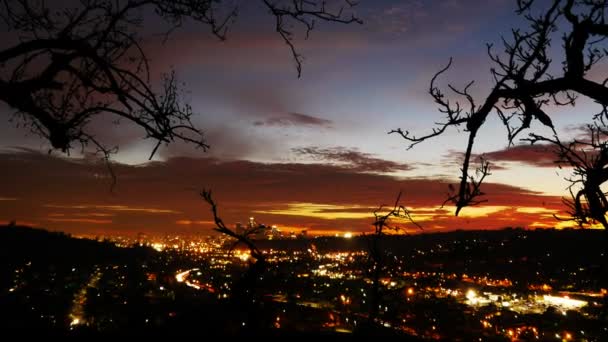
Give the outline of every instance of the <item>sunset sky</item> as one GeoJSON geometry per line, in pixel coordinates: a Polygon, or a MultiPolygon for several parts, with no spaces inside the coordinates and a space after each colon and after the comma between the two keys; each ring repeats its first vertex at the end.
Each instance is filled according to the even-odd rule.
{"type": "MultiPolygon", "coordinates": [[[[451,182],[456,184],[466,135],[453,129],[408,151],[406,142],[387,131],[400,127],[419,134],[428,133],[441,116],[427,92],[431,76],[453,57],[453,66],[440,81],[461,85],[475,78],[474,95],[481,101],[491,85],[490,63],[486,53],[486,42],[500,43],[500,36],[522,23],[514,12],[515,0],[378,1],[362,0],[356,10],[364,25],[319,24],[306,41],[300,31],[294,43],[305,58],[302,77],[298,78],[289,50],[273,30],[273,20],[256,1],[242,3],[241,13],[224,43],[208,33],[208,28],[190,24],[175,32],[164,45],[153,22],[146,22],[146,51],[156,75],[174,68],[190,92],[186,95],[197,114],[193,122],[204,130],[211,148],[207,153],[179,143],[162,148],[151,163],[147,161],[153,146],[138,128],[125,124],[118,126],[103,120],[94,123],[97,135],[104,141],[120,145],[120,152],[114,156],[117,184],[112,190],[110,176],[99,159],[74,152],[70,157],[55,151],[49,154],[48,143],[10,122],[11,109],[0,103],[0,171],[0,221],[11,221],[79,234],[193,233],[209,231],[213,227],[209,208],[197,193],[204,188],[212,188],[224,219],[230,226],[253,215],[259,223],[275,224],[287,231],[306,229],[312,234],[371,231],[372,211],[382,204],[392,204],[400,190],[403,202],[426,232],[456,229],[495,229],[509,226],[540,227],[565,226],[552,217],[564,209],[560,197],[567,194],[565,178],[570,170],[556,168],[551,152],[541,147],[507,146],[506,132],[494,115],[481,130],[474,153],[484,154],[494,167],[484,188],[488,202],[465,210],[456,218],[452,207],[441,207],[451,182]]],[[[590,101],[580,100],[576,107],[550,108],[558,132],[565,137],[576,136],[597,110],[590,101]]],[[[531,126],[535,132],[547,133],[536,120],[531,126]]],[[[562,42],[554,42],[557,52],[562,42]]],[[[558,66],[561,55],[554,56],[558,66]]]]}

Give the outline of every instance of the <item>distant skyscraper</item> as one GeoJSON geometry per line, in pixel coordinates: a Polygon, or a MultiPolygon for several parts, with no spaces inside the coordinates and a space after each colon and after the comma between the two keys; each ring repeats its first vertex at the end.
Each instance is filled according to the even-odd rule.
{"type": "Polygon", "coordinates": [[[244,235],[245,233],[245,228],[242,224],[241,222],[237,222],[235,226],[235,230],[236,234],[240,235],[244,235]]]}
{"type": "Polygon", "coordinates": [[[258,225],[255,220],[254,217],[250,217],[248,223],[248,228],[247,226],[248,231],[254,231],[258,225]]]}
{"type": "Polygon", "coordinates": [[[271,237],[274,239],[278,239],[282,237],[281,234],[281,232],[276,225],[272,225],[274,226],[271,226],[271,237]]]}
{"type": "Polygon", "coordinates": [[[255,239],[260,240],[269,238],[268,237],[270,232],[270,228],[263,224],[259,224],[254,228],[255,234],[253,235],[255,239]]]}

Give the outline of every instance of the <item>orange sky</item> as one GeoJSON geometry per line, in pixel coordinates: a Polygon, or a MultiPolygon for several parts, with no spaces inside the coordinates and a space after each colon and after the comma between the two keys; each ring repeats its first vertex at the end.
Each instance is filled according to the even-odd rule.
{"type": "Polygon", "coordinates": [[[118,182],[112,191],[108,172],[94,159],[69,159],[23,149],[0,152],[0,168],[4,171],[0,183],[0,220],[20,222],[80,234],[192,233],[197,232],[208,233],[213,225],[208,205],[197,195],[201,188],[212,188],[224,219],[230,225],[254,215],[258,222],[277,225],[285,230],[309,229],[312,233],[363,232],[372,230],[373,212],[380,204],[392,205],[399,191],[403,191],[402,201],[426,231],[514,227],[552,227],[559,224],[552,216],[563,209],[561,198],[503,184],[489,183],[484,186],[487,202],[480,206],[463,210],[460,217],[453,217],[453,207],[439,208],[447,193],[448,181],[441,178],[405,178],[358,167],[353,164],[337,164],[260,163],[242,160],[222,161],[211,158],[172,158],[166,161],[137,165],[114,164],[118,182]]]}
{"type": "MultiPolygon", "coordinates": [[[[442,90],[476,81],[469,91],[480,104],[493,85],[490,68],[495,67],[487,55],[487,42],[501,47],[501,37],[521,23],[512,0],[400,1],[361,1],[356,10],[365,25],[326,25],[320,22],[307,40],[303,31],[294,30],[294,42],[304,58],[302,77],[298,79],[288,47],[277,34],[272,16],[256,2],[240,2],[244,14],[230,30],[227,41],[219,42],[204,25],[184,25],[163,42],[163,28],[145,23],[142,46],[150,60],[152,84],[174,69],[193,113],[192,122],[203,131],[211,149],[206,153],[178,143],[160,147],[153,162],[145,163],[154,146],[142,129],[124,121],[118,126],[110,115],[89,121],[86,131],[110,148],[119,145],[119,154],[113,155],[118,183],[111,192],[109,173],[97,157],[85,156],[74,146],[71,159],[58,152],[47,154],[50,145],[42,138],[30,134],[12,108],[0,103],[0,221],[12,221],[81,234],[112,234],[209,232],[212,226],[209,209],[197,193],[203,188],[213,189],[225,222],[233,224],[253,216],[260,222],[294,230],[307,229],[317,233],[342,231],[363,232],[372,230],[373,212],[380,204],[392,204],[400,190],[404,204],[426,231],[457,229],[503,228],[509,226],[540,227],[564,226],[552,216],[564,208],[560,197],[566,194],[568,169],[557,170],[552,152],[543,147],[517,146],[507,148],[507,131],[494,112],[478,133],[474,154],[484,154],[492,164],[492,173],[483,188],[488,201],[476,208],[465,208],[460,217],[453,217],[453,208],[440,209],[450,185],[457,182],[467,135],[455,128],[410,150],[402,139],[386,132],[400,127],[418,136],[430,133],[435,124],[445,119],[428,93],[430,78],[452,58],[452,67],[436,81],[442,90]]],[[[581,124],[590,122],[599,109],[596,102],[580,97],[574,108],[546,106],[563,141],[581,133],[581,124]]],[[[605,78],[608,62],[602,60],[589,71],[590,77],[605,78]]],[[[529,131],[552,135],[534,119],[529,131]]],[[[550,56],[556,68],[561,69],[562,55],[550,56]]],[[[562,32],[555,32],[555,46],[561,46],[562,32]]]]}

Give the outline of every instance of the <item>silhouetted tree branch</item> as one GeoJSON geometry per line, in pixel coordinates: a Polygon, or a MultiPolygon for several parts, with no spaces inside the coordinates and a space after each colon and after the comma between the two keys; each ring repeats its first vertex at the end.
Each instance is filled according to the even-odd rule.
{"type": "MultiPolygon", "coordinates": [[[[90,130],[90,121],[103,114],[112,117],[115,122],[128,121],[145,131],[144,137],[156,141],[150,159],[161,145],[177,141],[183,141],[206,150],[208,146],[202,131],[191,123],[193,115],[192,108],[182,100],[182,88],[173,71],[164,75],[159,88],[151,80],[147,56],[141,44],[144,18],[152,13],[168,26],[167,35],[188,20],[208,26],[212,34],[221,40],[226,39],[230,24],[236,19],[238,8],[223,0],[99,0],[74,1],[67,6],[42,0],[0,0],[0,19],[18,40],[14,45],[0,47],[0,99],[16,111],[14,118],[33,132],[47,139],[53,148],[67,153],[78,143],[84,148],[91,143],[107,158],[115,149],[96,139],[90,130]]],[[[305,25],[306,35],[314,28],[315,20],[345,23],[360,22],[349,10],[354,4],[347,0],[333,12],[327,9],[324,1],[261,1],[276,20],[276,30],[290,48],[300,76],[302,58],[294,48],[290,23],[305,25]]]]}
{"type": "MultiPolygon", "coordinates": [[[[607,194],[602,188],[608,181],[608,128],[603,120],[597,120],[592,124],[587,125],[588,137],[581,139],[575,139],[569,142],[563,142],[556,135],[550,138],[531,133],[527,140],[533,143],[547,143],[554,146],[557,158],[556,162],[561,166],[567,166],[572,168],[572,176],[566,179],[570,184],[568,188],[571,197],[561,199],[566,206],[568,216],[564,217],[554,216],[559,221],[573,221],[583,228],[599,223],[605,229],[603,257],[601,261],[601,274],[608,274],[608,221],[606,216],[608,212],[608,203],[607,194]]],[[[606,308],[608,304],[608,298],[604,298],[603,316],[608,315],[606,308]]],[[[604,278],[599,283],[604,287],[608,284],[604,278]]]]}
{"type": "Polygon", "coordinates": [[[203,189],[199,195],[210,205],[214,220],[215,226],[214,230],[231,237],[237,240],[237,243],[241,243],[246,246],[249,250],[252,256],[256,261],[256,262],[260,261],[264,262],[265,258],[263,254],[255,245],[250,236],[258,231],[253,230],[249,230],[244,234],[238,234],[226,226],[221,218],[218,213],[218,208],[216,203],[212,196],[212,191],[210,190],[203,189]]]}
{"type": "Polygon", "coordinates": [[[556,136],[550,138],[531,133],[530,138],[526,139],[532,143],[548,143],[555,147],[556,157],[556,163],[573,168],[571,177],[565,179],[570,183],[568,188],[571,195],[570,199],[563,198],[564,203],[567,207],[569,217],[565,218],[554,216],[560,220],[572,220],[582,227],[595,223],[601,224],[604,228],[608,230],[608,222],[606,218],[608,211],[608,200],[601,186],[608,181],[608,131],[605,126],[597,122],[592,125],[586,125],[589,133],[588,139],[575,139],[569,142],[563,142],[556,136]]]}
{"type": "Polygon", "coordinates": [[[296,24],[301,25],[305,30],[305,39],[309,37],[310,32],[314,29],[316,20],[320,20],[347,24],[354,23],[363,24],[362,20],[358,18],[352,13],[348,16],[345,16],[345,9],[354,7],[356,4],[354,1],[344,0],[345,6],[341,6],[333,11],[328,9],[326,1],[295,0],[287,1],[281,1],[263,0],[264,4],[275,17],[276,21],[275,30],[289,47],[296,65],[299,78],[301,75],[303,58],[297,51],[293,43],[293,32],[289,24],[290,19],[296,24]]]}
{"type": "Polygon", "coordinates": [[[461,209],[467,206],[473,206],[487,201],[487,199],[480,199],[478,198],[486,194],[481,191],[481,186],[488,175],[491,175],[490,170],[490,163],[482,157],[479,157],[480,166],[476,168],[474,175],[468,175],[468,180],[465,184],[465,188],[463,192],[459,191],[457,193],[451,184],[447,187],[449,188],[448,197],[442,205],[442,207],[449,203],[456,205],[456,216],[461,209]]]}
{"type": "Polygon", "coordinates": [[[529,128],[534,119],[538,120],[541,124],[554,130],[552,119],[543,109],[549,105],[575,105],[576,94],[584,95],[596,101],[603,108],[595,117],[602,120],[608,117],[608,89],[605,82],[597,82],[588,78],[588,71],[607,54],[599,45],[608,35],[608,26],[605,22],[608,1],[564,0],[553,0],[549,2],[519,0],[517,12],[529,23],[527,30],[512,29],[511,39],[503,38],[504,54],[494,53],[492,44],[488,45],[488,54],[495,66],[490,71],[495,83],[485,99],[477,105],[469,91],[472,81],[461,88],[447,85],[454,95],[463,98],[467,105],[461,105],[461,101],[449,101],[444,94],[435,84],[437,78],[451,66],[451,61],[432,78],[429,92],[446,118],[427,135],[417,136],[397,128],[389,132],[398,134],[412,146],[442,134],[450,127],[464,126],[469,135],[463,163],[459,190],[451,200],[457,204],[456,215],[464,206],[474,204],[466,199],[470,186],[469,168],[473,147],[477,134],[490,114],[495,112],[506,128],[509,145],[523,131],[529,128]],[[567,32],[562,36],[565,62],[559,75],[552,74],[552,60],[549,55],[549,47],[558,29],[557,24],[561,19],[567,24],[567,32]],[[534,15],[533,8],[547,4],[543,14],[534,15]]]}
{"type": "Polygon", "coordinates": [[[244,305],[248,306],[248,310],[243,310],[247,315],[249,322],[248,328],[255,328],[257,320],[256,313],[259,309],[256,305],[260,304],[260,299],[257,294],[260,277],[262,277],[267,267],[266,259],[263,253],[257,247],[250,237],[251,234],[255,234],[261,227],[257,227],[242,234],[239,234],[227,227],[219,215],[217,204],[213,198],[211,190],[203,189],[200,194],[203,199],[210,205],[216,231],[231,237],[236,240],[231,249],[235,247],[239,244],[243,244],[249,249],[251,256],[248,269],[239,280],[233,284],[232,297],[235,301],[236,305],[244,305]]]}
{"type": "Polygon", "coordinates": [[[405,231],[401,228],[404,220],[407,224],[411,224],[419,229],[423,229],[420,225],[414,221],[408,209],[400,203],[402,192],[400,192],[392,208],[388,212],[385,205],[382,205],[373,212],[375,220],[372,224],[375,229],[373,234],[368,240],[368,259],[369,271],[372,281],[372,289],[369,313],[370,322],[373,322],[378,316],[381,295],[380,292],[380,279],[382,275],[386,270],[385,253],[382,249],[381,243],[382,237],[386,235],[387,230],[395,232],[405,231]]]}

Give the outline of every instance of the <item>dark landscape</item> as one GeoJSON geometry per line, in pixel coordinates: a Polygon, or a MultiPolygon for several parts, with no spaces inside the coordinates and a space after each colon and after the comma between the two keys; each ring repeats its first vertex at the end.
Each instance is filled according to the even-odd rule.
{"type": "Polygon", "coordinates": [[[37,339],[175,339],[340,338],[363,340],[385,337],[407,341],[608,341],[608,0],[0,0],[0,331],[4,340],[37,339]]]}

